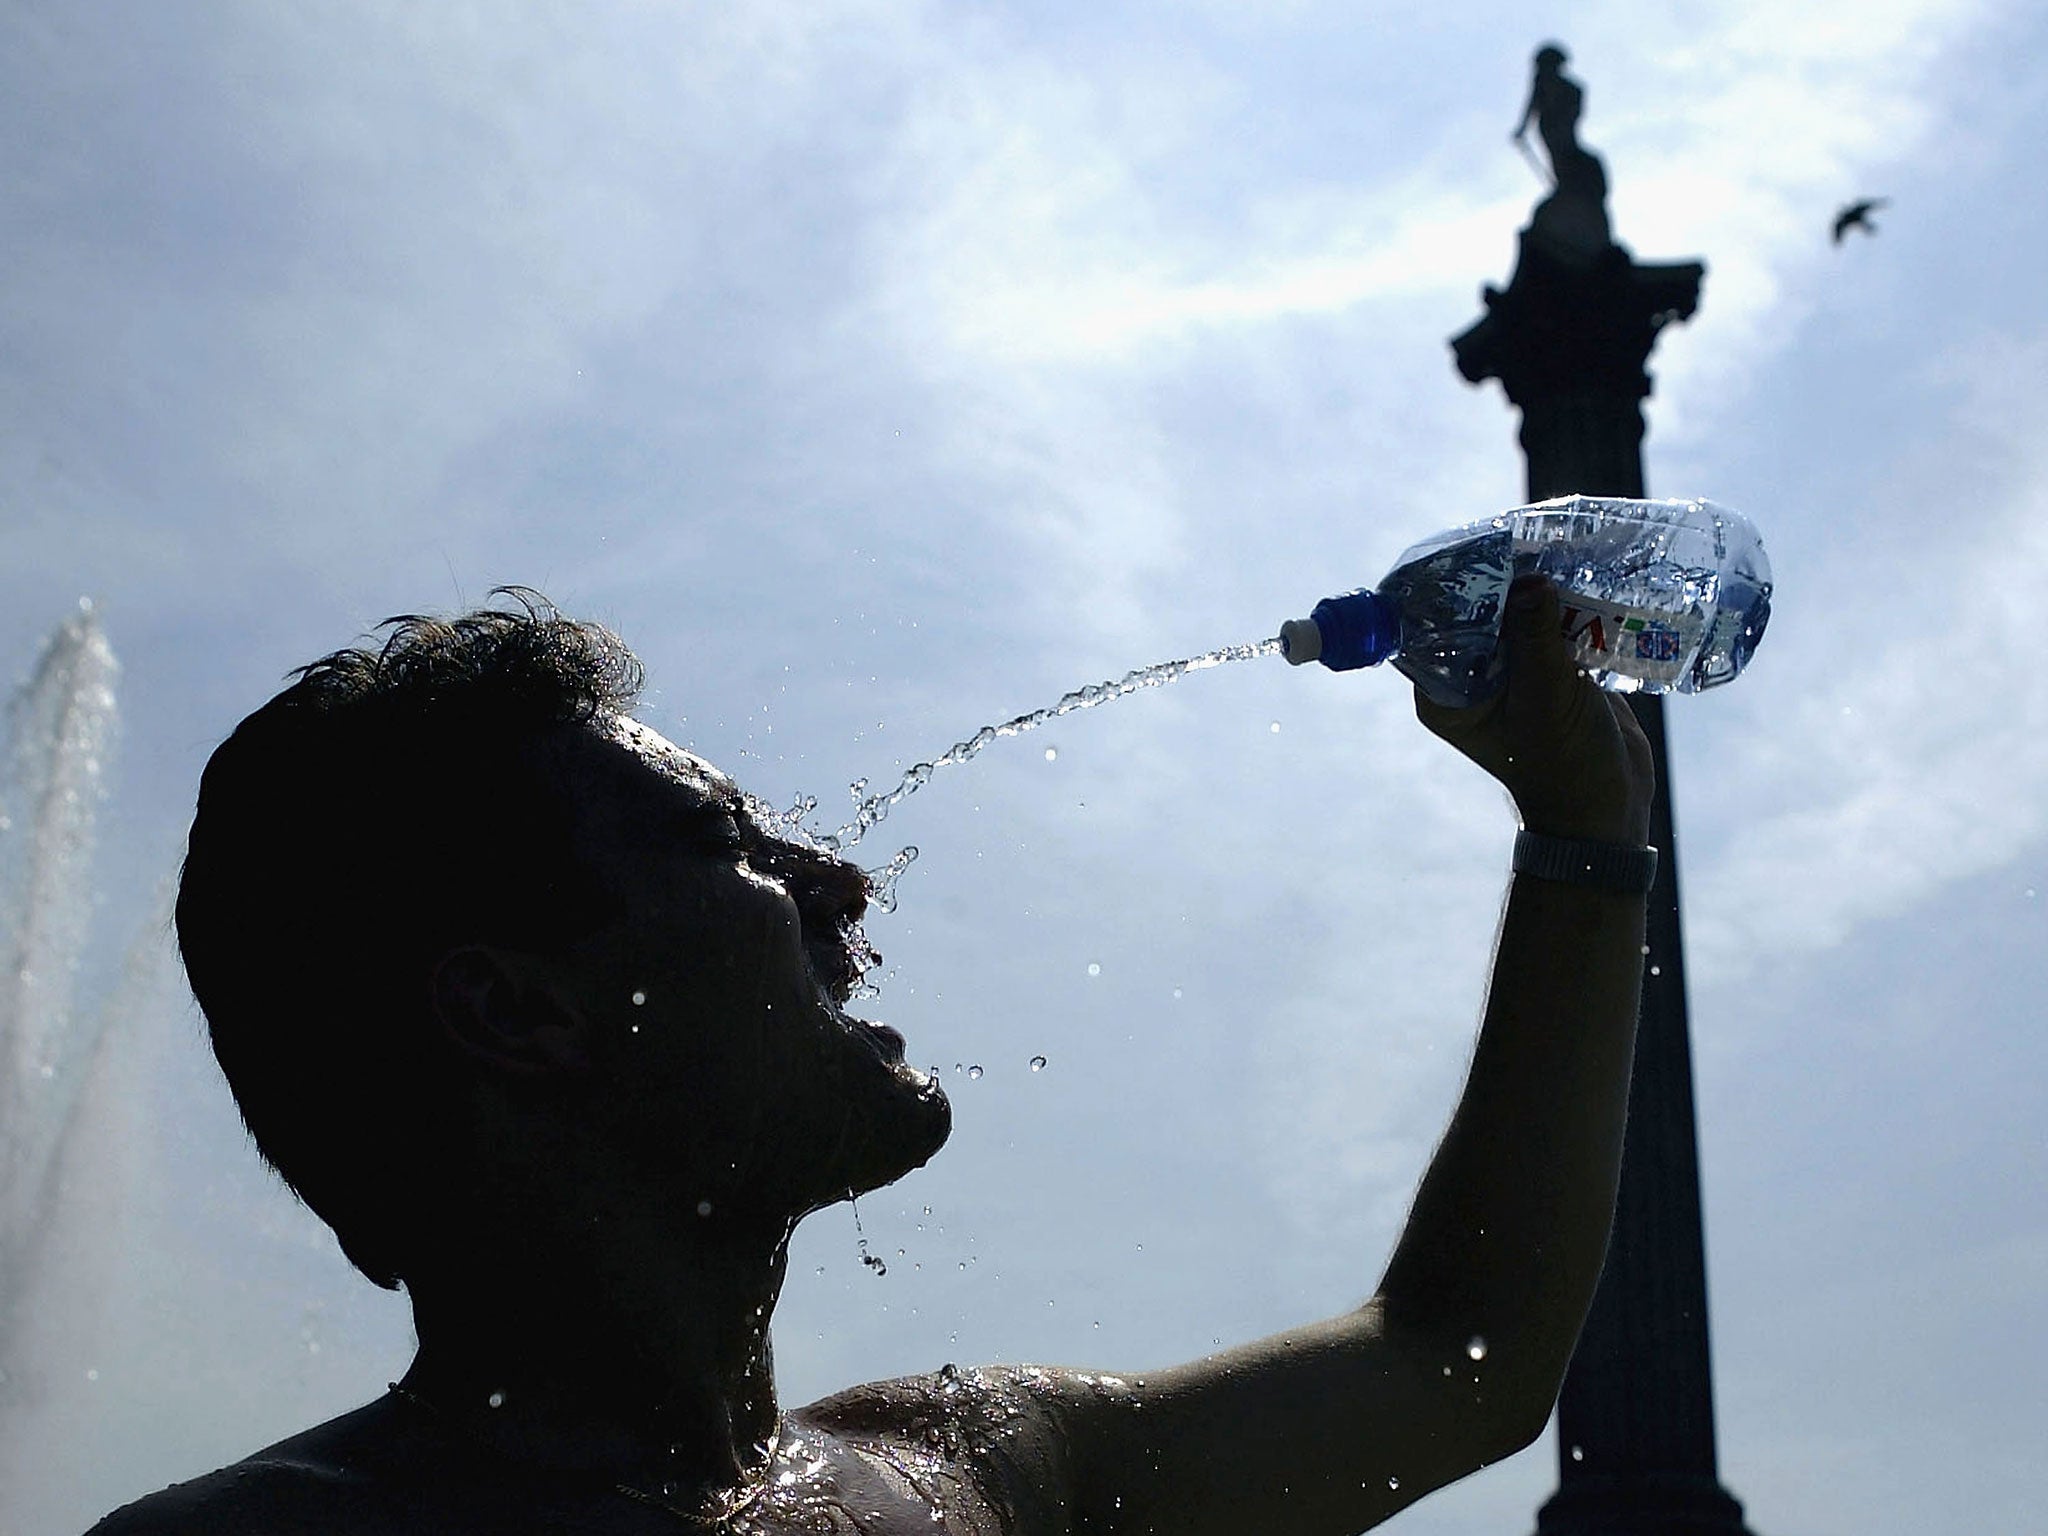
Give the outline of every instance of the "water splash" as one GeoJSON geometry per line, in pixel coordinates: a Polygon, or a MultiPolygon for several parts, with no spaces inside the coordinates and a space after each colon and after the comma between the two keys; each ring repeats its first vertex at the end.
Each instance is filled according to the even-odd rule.
{"type": "MultiPolygon", "coordinates": [[[[0,1066],[7,1098],[0,1102],[10,1149],[23,1142],[26,1121],[49,1122],[32,1104],[49,1096],[35,1082],[68,1076],[73,1043],[67,1033],[78,961],[84,946],[91,904],[87,867],[113,725],[114,658],[89,608],[52,633],[29,679],[9,703],[6,720],[11,745],[0,786],[0,890],[13,939],[0,983],[0,1066]]],[[[11,1173],[22,1164],[11,1156],[5,1165],[11,1173]]],[[[20,1189],[10,1178],[9,1195],[20,1189]]]]}
{"type": "Polygon", "coordinates": [[[864,871],[869,883],[871,904],[886,913],[894,913],[897,905],[896,886],[902,875],[919,856],[919,849],[914,845],[906,845],[884,866],[864,871]]]}
{"type": "MultiPolygon", "coordinates": [[[[77,980],[91,925],[91,849],[115,728],[113,685],[118,665],[88,603],[55,630],[5,712],[9,749],[0,764],[0,981],[0,1429],[17,1430],[16,1415],[33,1406],[45,1388],[37,1339],[47,1342],[51,1255],[65,1200],[104,1197],[106,1181],[76,1166],[101,1138],[81,1128],[108,1096],[100,1047],[107,1025],[147,984],[148,958],[140,947],[129,956],[113,998],[89,1015],[76,1006],[77,980]]],[[[62,1283],[66,1306],[81,1305],[79,1285],[62,1283]]]]}
{"type": "MultiPolygon", "coordinates": [[[[1194,657],[1158,663],[1132,670],[1118,679],[1091,684],[1065,694],[1053,704],[995,725],[986,725],[929,761],[920,762],[905,770],[896,784],[885,791],[861,796],[867,781],[856,781],[854,788],[858,801],[853,819],[833,832],[815,837],[816,843],[830,853],[844,853],[885,820],[896,805],[925,786],[939,769],[970,761],[998,739],[1027,733],[1050,721],[1145,689],[1163,686],[1189,674],[1233,662],[1280,653],[1278,638],[1223,647],[1194,657]]],[[[799,801],[807,818],[816,801],[799,801]]],[[[1049,749],[1048,761],[1056,755],[1049,749]]]]}

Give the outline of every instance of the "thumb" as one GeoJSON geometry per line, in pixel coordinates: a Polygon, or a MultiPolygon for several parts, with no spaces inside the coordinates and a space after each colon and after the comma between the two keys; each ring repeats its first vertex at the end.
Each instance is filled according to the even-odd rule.
{"type": "Polygon", "coordinates": [[[1564,638],[1561,597],[1554,582],[1540,574],[1518,577],[1509,589],[1502,631],[1510,706],[1519,716],[1554,717],[1564,710],[1577,685],[1578,671],[1564,638]]]}

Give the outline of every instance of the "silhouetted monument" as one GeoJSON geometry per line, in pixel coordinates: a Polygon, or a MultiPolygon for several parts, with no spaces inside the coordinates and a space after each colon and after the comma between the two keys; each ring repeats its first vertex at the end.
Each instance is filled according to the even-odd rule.
{"type": "MultiPolygon", "coordinates": [[[[1663,852],[1650,904],[1646,969],[1616,1224],[1605,1272],[1558,1404],[1560,1487],[1538,1514],[1538,1536],[1745,1536],[1741,1506],[1720,1484],[1717,1470],[1696,1139],[1674,835],[1661,700],[1638,695],[1631,700],[1656,752],[1658,787],[1651,837],[1663,852]]],[[[1483,288],[1486,315],[1451,342],[1459,371],[1471,384],[1497,378],[1519,412],[1530,500],[1576,492],[1643,497],[1641,402],[1651,391],[1647,360],[1662,327],[1695,312],[1704,263],[1639,263],[1610,233],[1605,167],[1576,137],[1584,91],[1563,69],[1567,54],[1552,43],[1537,52],[1531,97],[1514,139],[1524,145],[1532,123],[1544,148],[1553,185],[1520,235],[1517,265],[1507,289],[1483,288]]]]}

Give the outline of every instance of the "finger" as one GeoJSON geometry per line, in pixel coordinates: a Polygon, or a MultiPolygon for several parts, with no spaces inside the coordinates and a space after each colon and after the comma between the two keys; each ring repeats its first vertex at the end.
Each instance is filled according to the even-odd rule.
{"type": "Polygon", "coordinates": [[[1413,703],[1417,719],[1432,732],[1449,741],[1458,742],[1468,739],[1484,727],[1500,707],[1501,696],[1498,692],[1473,703],[1460,706],[1444,704],[1431,699],[1418,687],[1413,690],[1413,703]]]}
{"type": "Polygon", "coordinates": [[[1413,690],[1413,704],[1417,719],[1427,728],[1440,735],[1454,732],[1462,728],[1469,718],[1469,710],[1444,705],[1431,699],[1418,687],[1413,690]]]}
{"type": "Polygon", "coordinates": [[[1654,772],[1654,753],[1649,740],[1634,710],[1622,695],[1609,693],[1604,695],[1632,766],[1640,772],[1654,772]]]}
{"type": "Polygon", "coordinates": [[[1558,718],[1567,710],[1579,684],[1579,672],[1563,636],[1562,604],[1556,584],[1544,576],[1518,577],[1509,590],[1502,631],[1510,707],[1520,719],[1558,718]]]}

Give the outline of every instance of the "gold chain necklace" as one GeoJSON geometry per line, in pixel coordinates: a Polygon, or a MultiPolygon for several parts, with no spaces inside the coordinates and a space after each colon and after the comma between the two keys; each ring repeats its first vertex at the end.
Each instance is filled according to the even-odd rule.
{"type": "MultiPolygon", "coordinates": [[[[729,1530],[728,1522],[748,1508],[760,1491],[759,1486],[750,1488],[738,1496],[721,1496],[716,1512],[685,1510],[655,1494],[621,1481],[614,1481],[611,1486],[612,1492],[641,1504],[653,1507],[686,1526],[703,1531],[729,1530]]],[[[391,1394],[445,1427],[454,1423],[452,1417],[439,1406],[395,1382],[387,1383],[391,1394]]],[[[480,1436],[464,1430],[465,1437],[480,1445],[486,1445],[480,1436]]],[[[506,1454],[493,1445],[484,1447],[504,1459],[506,1454]]]]}

